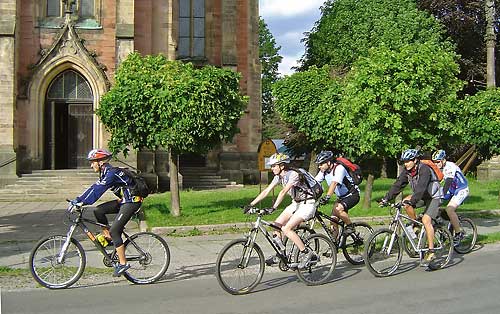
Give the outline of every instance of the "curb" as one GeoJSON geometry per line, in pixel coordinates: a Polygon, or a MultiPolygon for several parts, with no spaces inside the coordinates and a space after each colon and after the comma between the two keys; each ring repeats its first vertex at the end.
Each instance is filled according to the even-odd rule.
{"type": "MultiPolygon", "coordinates": [[[[151,227],[151,232],[158,234],[166,234],[166,235],[178,233],[182,234],[197,230],[203,232],[218,231],[230,229],[236,229],[251,228],[254,222],[250,222],[207,225],[198,225],[176,226],[151,227]]],[[[392,218],[392,216],[387,215],[385,216],[352,217],[354,218],[350,219],[354,222],[364,222],[377,224],[381,224],[386,222],[392,218]]],[[[495,210],[485,210],[470,212],[459,212],[459,214],[466,216],[480,214],[488,214],[500,216],[500,209],[495,210]]],[[[140,230],[144,232],[147,228],[147,224],[145,220],[140,220],[140,230]]]]}

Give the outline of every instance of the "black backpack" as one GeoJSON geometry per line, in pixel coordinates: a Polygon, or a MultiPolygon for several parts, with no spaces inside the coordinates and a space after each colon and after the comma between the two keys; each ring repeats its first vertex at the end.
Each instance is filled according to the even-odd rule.
{"type": "Polygon", "coordinates": [[[143,198],[147,197],[150,193],[150,190],[144,178],[138,173],[134,171],[127,168],[118,167],[114,167],[120,170],[121,171],[127,176],[132,179],[133,183],[133,186],[129,187],[129,188],[131,192],[132,196],[138,196],[143,198]]]}
{"type": "Polygon", "coordinates": [[[302,168],[289,168],[292,170],[298,173],[299,177],[299,182],[306,185],[309,189],[311,191],[302,191],[305,193],[310,195],[316,200],[320,198],[323,193],[323,189],[322,186],[309,172],[302,168]]]}

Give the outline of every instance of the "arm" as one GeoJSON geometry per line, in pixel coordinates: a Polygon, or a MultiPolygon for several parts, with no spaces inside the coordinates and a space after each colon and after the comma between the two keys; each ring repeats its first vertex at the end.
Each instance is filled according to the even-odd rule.
{"type": "Polygon", "coordinates": [[[272,207],[275,209],[276,209],[283,200],[285,196],[290,189],[294,187],[294,182],[290,182],[286,184],[286,185],[279,193],[272,207]]]}
{"type": "Polygon", "coordinates": [[[279,182],[279,180],[276,176],[269,185],[249,204],[252,206],[254,206],[268,195],[276,186],[279,182]]]}
{"type": "Polygon", "coordinates": [[[390,189],[387,193],[384,198],[386,200],[391,200],[402,191],[402,190],[408,183],[408,179],[406,171],[407,170],[403,170],[400,174],[397,179],[393,184],[390,189]]]}

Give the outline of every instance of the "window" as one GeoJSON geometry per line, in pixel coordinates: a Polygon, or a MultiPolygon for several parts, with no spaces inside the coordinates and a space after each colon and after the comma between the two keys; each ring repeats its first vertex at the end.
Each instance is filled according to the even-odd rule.
{"type": "Polygon", "coordinates": [[[205,0],[181,0],[179,3],[179,32],[178,51],[178,55],[180,58],[191,57],[205,57],[205,0]]]}
{"type": "Polygon", "coordinates": [[[101,0],[41,0],[39,5],[40,27],[53,27],[58,28],[63,24],[68,4],[70,13],[71,11],[72,18],[76,23],[76,27],[81,28],[101,28],[100,23],[99,25],[101,0]]]}

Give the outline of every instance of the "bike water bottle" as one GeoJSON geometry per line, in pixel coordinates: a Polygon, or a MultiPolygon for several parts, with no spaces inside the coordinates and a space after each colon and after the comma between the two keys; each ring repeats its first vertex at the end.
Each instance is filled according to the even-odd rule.
{"type": "Polygon", "coordinates": [[[407,224],[406,229],[412,239],[416,239],[417,237],[417,236],[414,230],[413,231],[413,227],[412,225],[408,225],[407,224]]]}
{"type": "Polygon", "coordinates": [[[285,247],[282,241],[280,236],[277,236],[276,234],[274,235],[273,236],[273,240],[280,250],[282,252],[286,251],[285,250],[285,247]]]}
{"type": "Polygon", "coordinates": [[[103,247],[106,247],[108,245],[108,241],[107,240],[103,234],[99,234],[95,236],[97,237],[96,238],[103,247]]]}

